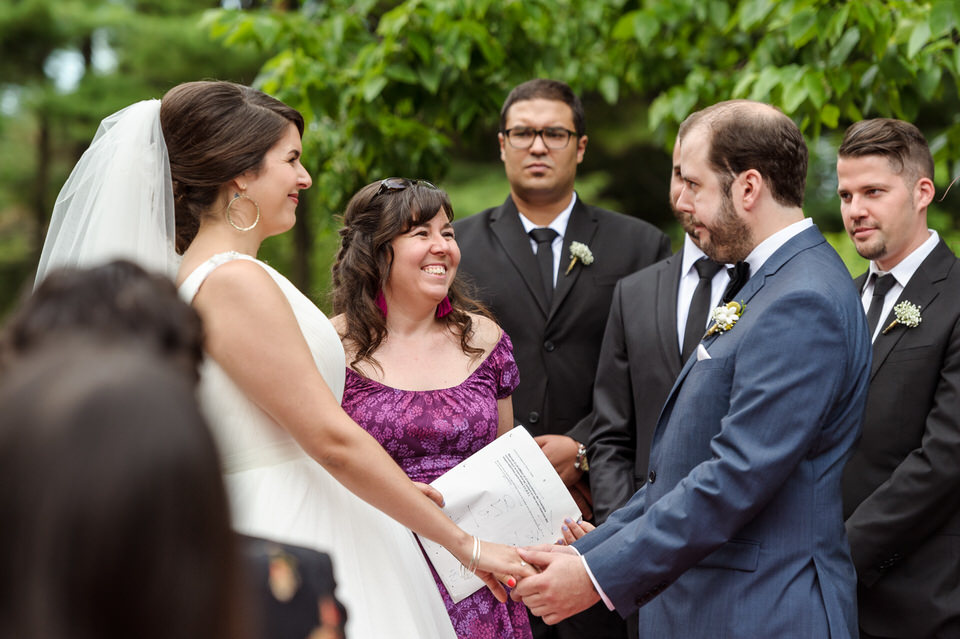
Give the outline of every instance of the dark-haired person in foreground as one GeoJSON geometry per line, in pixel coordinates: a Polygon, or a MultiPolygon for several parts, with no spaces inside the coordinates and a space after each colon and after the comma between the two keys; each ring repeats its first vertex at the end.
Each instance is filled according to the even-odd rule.
{"type": "Polygon", "coordinates": [[[859,433],[867,389],[870,354],[866,323],[855,288],[842,261],[802,210],[808,154],[804,139],[794,122],[772,106],[748,101],[723,102],[702,111],[681,142],[681,173],[684,183],[677,209],[691,215],[702,250],[716,262],[747,262],[751,275],[714,322],[683,369],[664,406],[653,440],[648,482],[602,525],[569,546],[546,546],[520,554],[544,572],[522,580],[512,594],[551,624],[600,601],[624,615],[638,609],[639,636],[676,639],[787,637],[794,639],[849,639],[856,631],[856,577],[844,533],[840,484],[842,468],[859,433]]]}
{"type": "Polygon", "coordinates": [[[215,447],[195,399],[193,382],[156,351],[128,340],[111,345],[83,331],[46,343],[17,359],[16,370],[0,379],[0,566],[0,637],[22,639],[73,637],[168,639],[258,639],[251,633],[246,584],[215,447]]]}
{"type": "Polygon", "coordinates": [[[934,198],[934,163],[924,136],[913,124],[891,119],[870,119],[853,124],[846,132],[838,152],[837,171],[841,213],[848,232],[859,254],[870,261],[869,271],[856,279],[873,339],[873,359],[863,433],[843,474],[845,524],[859,581],[858,596],[860,637],[911,639],[960,637],[960,512],[960,263],[945,241],[927,226],[927,208],[934,198]]]}
{"type": "MultiPolygon", "coordinates": [[[[114,350],[142,350],[184,377],[192,390],[199,380],[198,371],[203,361],[203,333],[201,320],[195,310],[179,298],[175,285],[168,277],[150,272],[127,260],[116,260],[90,268],[62,268],[50,272],[18,307],[0,332],[0,378],[13,380],[24,374],[20,371],[41,353],[64,353],[64,363],[80,357],[73,352],[82,350],[90,367],[111,366],[114,350]]],[[[241,535],[240,548],[246,563],[242,572],[254,605],[247,620],[258,630],[250,639],[303,639],[314,629],[323,628],[329,639],[340,638],[347,615],[335,597],[336,586],[330,557],[316,550],[241,535]]],[[[194,403],[196,398],[175,396],[169,399],[194,403]]],[[[201,420],[193,426],[206,430],[209,426],[201,420]]],[[[144,537],[142,544],[147,550],[152,540],[144,537]]],[[[107,563],[100,564],[105,574],[111,569],[107,563]]],[[[142,589],[149,592],[152,582],[142,589]]]]}

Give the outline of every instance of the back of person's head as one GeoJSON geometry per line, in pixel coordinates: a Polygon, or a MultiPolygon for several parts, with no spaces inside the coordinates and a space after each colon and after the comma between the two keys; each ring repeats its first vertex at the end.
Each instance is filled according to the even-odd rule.
{"type": "MultiPolygon", "coordinates": [[[[332,271],[332,298],[334,313],[344,313],[347,327],[346,337],[358,347],[354,363],[365,360],[374,361],[371,356],[386,335],[385,317],[375,301],[390,275],[390,269],[394,258],[392,240],[417,225],[429,223],[439,213],[452,222],[454,215],[448,194],[429,183],[403,178],[389,178],[368,184],[358,191],[348,203],[340,232],[340,247],[332,271]]],[[[463,351],[473,355],[477,349],[468,346],[471,324],[470,311],[488,315],[487,311],[467,294],[458,276],[451,285],[447,294],[453,310],[441,319],[460,337],[463,351]]]]}
{"type": "Polygon", "coordinates": [[[573,114],[574,127],[578,138],[586,134],[586,128],[584,108],[579,98],[568,85],[560,81],[545,79],[533,79],[516,86],[508,95],[502,107],[500,114],[500,132],[505,131],[508,112],[513,104],[520,101],[540,99],[563,102],[569,106],[573,114]]]}
{"type": "Polygon", "coordinates": [[[902,174],[908,186],[912,187],[920,177],[934,179],[934,161],[928,144],[922,132],[913,124],[899,120],[887,118],[876,118],[857,122],[848,127],[838,150],[838,157],[853,158],[874,155],[883,156],[887,158],[893,171],[902,174]]]}
{"type": "Polygon", "coordinates": [[[161,638],[209,639],[244,636],[242,578],[216,451],[187,379],[152,351],[128,346],[112,347],[79,339],[35,351],[0,386],[0,566],[0,636],[23,639],[58,638],[92,639],[161,638]]]}
{"type": "Polygon", "coordinates": [[[704,127],[708,133],[710,141],[708,160],[718,177],[726,195],[730,195],[730,189],[736,175],[751,169],[757,170],[762,176],[776,202],[784,206],[800,208],[803,204],[808,161],[808,150],[802,134],[796,124],[780,110],[766,104],[745,100],[733,100],[716,104],[699,112],[684,135],[704,127]]]}
{"type": "Polygon", "coordinates": [[[196,236],[202,214],[213,205],[225,183],[248,171],[258,172],[266,152],[279,141],[292,122],[303,135],[304,121],[299,112],[267,94],[247,86],[221,81],[197,81],[178,85],[167,92],[162,99],[160,116],[162,129],[169,156],[174,195],[178,253],[182,253],[196,236]]]}
{"type": "Polygon", "coordinates": [[[51,272],[12,315],[0,335],[0,374],[14,366],[16,360],[53,341],[80,334],[108,342],[123,341],[137,342],[174,362],[193,382],[198,380],[198,368],[203,358],[203,331],[201,321],[196,311],[179,297],[175,285],[165,276],[148,272],[134,263],[124,260],[118,260],[91,268],[63,269],[51,272]]]}

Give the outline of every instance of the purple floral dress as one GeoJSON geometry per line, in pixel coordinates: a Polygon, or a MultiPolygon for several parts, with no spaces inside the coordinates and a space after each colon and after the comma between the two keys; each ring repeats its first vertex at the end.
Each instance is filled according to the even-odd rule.
{"type": "MultiPolygon", "coordinates": [[[[415,391],[395,389],[364,377],[347,367],[342,406],[355,421],[377,439],[412,480],[429,483],[496,438],[498,423],[497,400],[510,396],[519,382],[518,370],[512,354],[512,343],[504,332],[497,345],[475,371],[458,386],[439,390],[415,391]]],[[[532,636],[525,606],[518,602],[499,603],[485,587],[458,603],[453,603],[435,570],[430,567],[458,636],[465,639],[528,639],[532,636]]]]}

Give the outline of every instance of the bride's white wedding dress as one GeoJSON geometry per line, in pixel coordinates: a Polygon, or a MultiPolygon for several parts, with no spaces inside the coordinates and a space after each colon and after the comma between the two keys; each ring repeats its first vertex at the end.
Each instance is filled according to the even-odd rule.
{"type": "MultiPolygon", "coordinates": [[[[344,488],[320,464],[307,455],[284,429],[244,396],[215,361],[208,357],[201,374],[200,399],[220,450],[235,528],[240,532],[318,549],[331,554],[338,584],[338,597],[348,609],[347,636],[353,639],[428,639],[456,636],[436,586],[412,533],[344,488]]],[[[221,264],[237,259],[247,259],[261,265],[277,283],[288,300],[324,379],[338,399],[342,398],[345,375],[345,360],[341,342],[331,323],[315,305],[273,268],[248,256],[233,252],[216,255],[193,271],[180,286],[181,297],[191,302],[207,276],[221,264]]]]}

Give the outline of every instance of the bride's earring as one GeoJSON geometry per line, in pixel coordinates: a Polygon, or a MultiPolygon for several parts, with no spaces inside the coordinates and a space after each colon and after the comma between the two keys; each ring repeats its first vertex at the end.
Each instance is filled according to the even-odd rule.
{"type": "Polygon", "coordinates": [[[259,222],[261,216],[259,204],[254,200],[242,192],[236,192],[228,204],[225,214],[226,221],[237,230],[243,232],[249,231],[255,228],[259,222]],[[236,224],[231,217],[232,205],[240,199],[246,199],[254,204],[256,211],[256,217],[252,224],[246,227],[242,227],[236,224]]]}

